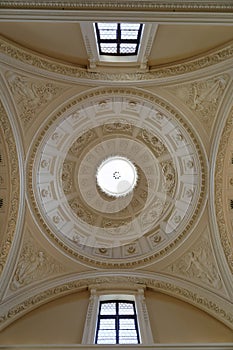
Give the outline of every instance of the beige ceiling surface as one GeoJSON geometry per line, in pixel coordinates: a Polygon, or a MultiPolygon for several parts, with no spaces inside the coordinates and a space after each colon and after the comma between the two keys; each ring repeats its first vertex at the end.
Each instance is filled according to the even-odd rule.
{"type": "MultiPolygon", "coordinates": [[[[80,27],[79,23],[50,22],[4,22],[0,23],[0,34],[11,40],[27,48],[51,57],[72,63],[84,65],[88,65],[88,59],[80,27]]],[[[155,65],[166,64],[174,61],[181,60],[203,53],[227,42],[233,39],[233,27],[227,25],[223,26],[219,25],[198,25],[176,24],[172,25],[168,24],[159,24],[157,32],[149,56],[149,65],[155,65]]]]}
{"type": "Polygon", "coordinates": [[[32,23],[28,22],[24,23],[18,23],[6,22],[4,23],[0,23],[0,32],[3,36],[39,53],[61,60],[82,65],[87,65],[87,56],[86,51],[81,33],[79,22],[73,23],[52,23],[44,22],[32,23]]]}
{"type": "MultiPolygon", "coordinates": [[[[207,19],[188,25],[189,17],[183,22],[179,20],[173,21],[173,13],[169,14],[171,20],[159,24],[152,43],[148,38],[147,53],[148,65],[142,68],[113,66],[89,68],[90,52],[87,54],[80,26],[83,17],[76,14],[76,20],[65,21],[62,13],[60,22],[56,19],[43,21],[17,21],[17,12],[13,21],[0,21],[0,116],[1,137],[0,150],[2,156],[0,186],[3,194],[0,217],[5,223],[0,232],[0,330],[37,307],[62,296],[86,290],[91,286],[145,286],[148,290],[170,295],[203,310],[233,330],[233,265],[232,254],[233,190],[232,105],[233,85],[233,26],[229,21],[216,24],[214,16],[210,12],[211,25],[207,19]],[[133,161],[137,168],[139,178],[135,190],[126,197],[114,199],[102,192],[96,183],[96,171],[100,163],[111,155],[124,156],[133,161]]],[[[112,10],[105,14],[112,20],[112,10]]],[[[127,10],[123,18],[127,21],[127,10]]],[[[154,20],[154,29],[158,23],[154,20]]]]}
{"type": "Polygon", "coordinates": [[[203,53],[227,42],[233,39],[233,26],[195,25],[177,25],[161,24],[158,28],[155,40],[153,44],[149,58],[149,64],[154,65],[164,64],[179,60],[185,59],[203,53]]]}

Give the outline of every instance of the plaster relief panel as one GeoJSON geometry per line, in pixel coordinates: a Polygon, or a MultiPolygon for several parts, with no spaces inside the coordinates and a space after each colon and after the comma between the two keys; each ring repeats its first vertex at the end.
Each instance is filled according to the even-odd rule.
{"type": "Polygon", "coordinates": [[[29,232],[27,232],[24,238],[24,242],[21,251],[20,256],[9,287],[10,291],[14,292],[29,285],[35,284],[39,281],[42,281],[52,277],[63,273],[64,269],[63,265],[57,261],[52,257],[42,248],[38,246],[38,245],[29,232]]]}
{"type": "Polygon", "coordinates": [[[52,82],[45,79],[44,80],[33,77],[24,76],[14,72],[6,72],[6,78],[10,88],[16,107],[18,111],[20,120],[24,128],[26,129],[30,126],[41,111],[54,99],[59,96],[62,92],[66,90],[65,87],[52,82]]]}
{"type": "Polygon", "coordinates": [[[167,90],[174,95],[179,99],[189,108],[193,111],[206,129],[207,130],[212,127],[215,121],[217,111],[221,103],[223,97],[226,91],[230,78],[227,74],[223,74],[218,76],[196,81],[190,83],[177,85],[172,87],[168,87],[167,90]]]}
{"type": "Polygon", "coordinates": [[[210,229],[206,228],[197,243],[193,245],[190,249],[166,269],[165,268],[165,272],[180,277],[197,284],[213,289],[217,293],[226,293],[224,285],[215,259],[213,250],[210,241],[209,230],[210,229]]]}

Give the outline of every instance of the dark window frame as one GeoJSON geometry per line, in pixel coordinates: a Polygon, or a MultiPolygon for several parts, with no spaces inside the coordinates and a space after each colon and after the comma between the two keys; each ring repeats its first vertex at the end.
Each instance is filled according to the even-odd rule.
{"type": "MultiPolygon", "coordinates": [[[[133,319],[134,321],[135,328],[137,337],[137,343],[134,343],[135,344],[140,344],[140,340],[138,323],[136,310],[135,303],[134,301],[130,300],[102,300],[104,301],[100,301],[99,308],[97,324],[96,331],[95,340],[95,344],[102,344],[103,346],[103,343],[98,343],[98,336],[100,324],[101,319],[114,319],[115,321],[116,342],[115,344],[122,344],[124,343],[119,343],[119,333],[120,329],[119,325],[121,319],[133,319]],[[116,314],[114,315],[101,315],[101,308],[103,304],[109,304],[111,303],[115,303],[116,305],[116,314]],[[134,314],[127,315],[127,314],[120,315],[119,312],[119,304],[122,303],[127,303],[133,305],[134,314]]],[[[133,344],[133,343],[126,343],[129,344],[133,344]]]]}
{"type": "Polygon", "coordinates": [[[121,36],[121,24],[123,23],[117,23],[116,35],[116,39],[101,39],[100,32],[98,25],[98,23],[95,23],[95,27],[96,31],[97,41],[100,55],[115,56],[133,56],[137,55],[140,43],[143,25],[141,23],[138,31],[137,39],[122,39],[121,36]],[[102,50],[101,45],[103,43],[112,43],[117,44],[117,52],[115,53],[107,53],[102,50]],[[136,44],[136,47],[133,53],[121,53],[120,50],[120,45],[123,44],[136,44]]]}

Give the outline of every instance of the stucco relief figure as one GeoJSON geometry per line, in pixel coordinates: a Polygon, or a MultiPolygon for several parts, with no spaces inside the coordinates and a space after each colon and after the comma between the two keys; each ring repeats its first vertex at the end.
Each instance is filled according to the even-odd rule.
{"type": "Polygon", "coordinates": [[[171,88],[170,91],[183,101],[187,106],[189,108],[195,112],[201,121],[205,123],[207,128],[211,124],[216,115],[217,110],[226,89],[228,85],[229,80],[229,76],[226,74],[208,79],[200,80],[190,83],[177,86],[171,88]]]}
{"type": "Polygon", "coordinates": [[[12,76],[10,80],[9,80],[12,90],[13,94],[15,94],[21,97],[22,100],[26,98],[28,102],[33,105],[37,105],[38,101],[39,103],[40,98],[37,93],[35,84],[28,82],[26,78],[24,77],[16,76],[12,76]]]}
{"type": "Polygon", "coordinates": [[[11,90],[16,102],[22,121],[26,124],[36,115],[38,114],[38,108],[45,105],[53,99],[59,92],[62,88],[55,85],[49,82],[41,80],[32,81],[28,77],[22,76],[17,75],[13,73],[9,73],[7,76],[8,80],[11,90]]]}
{"type": "Polygon", "coordinates": [[[185,269],[185,271],[189,273],[189,274],[201,279],[204,282],[206,282],[216,287],[216,288],[220,288],[221,286],[221,282],[215,267],[213,263],[208,263],[208,257],[204,252],[204,248],[199,255],[195,254],[193,251],[188,254],[188,263],[185,269]]]}
{"type": "Polygon", "coordinates": [[[224,78],[222,76],[221,78],[217,78],[213,80],[206,81],[203,85],[199,86],[200,85],[193,85],[194,96],[193,97],[193,103],[192,108],[196,110],[197,109],[204,109],[204,105],[207,103],[216,103],[223,92],[226,86],[226,82],[224,78]]]}
{"type": "Polygon", "coordinates": [[[35,272],[38,268],[42,267],[45,262],[46,259],[44,253],[41,251],[39,251],[36,256],[33,255],[28,258],[30,259],[25,260],[21,260],[18,265],[14,276],[11,285],[11,290],[15,290],[32,282],[36,277],[35,272]]]}

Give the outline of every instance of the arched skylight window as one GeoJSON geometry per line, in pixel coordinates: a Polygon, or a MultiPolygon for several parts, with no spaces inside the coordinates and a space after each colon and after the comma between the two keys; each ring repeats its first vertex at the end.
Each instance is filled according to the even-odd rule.
{"type": "Polygon", "coordinates": [[[95,23],[96,33],[99,50],[100,55],[125,56],[137,55],[139,47],[143,24],[137,23],[95,23]]]}

